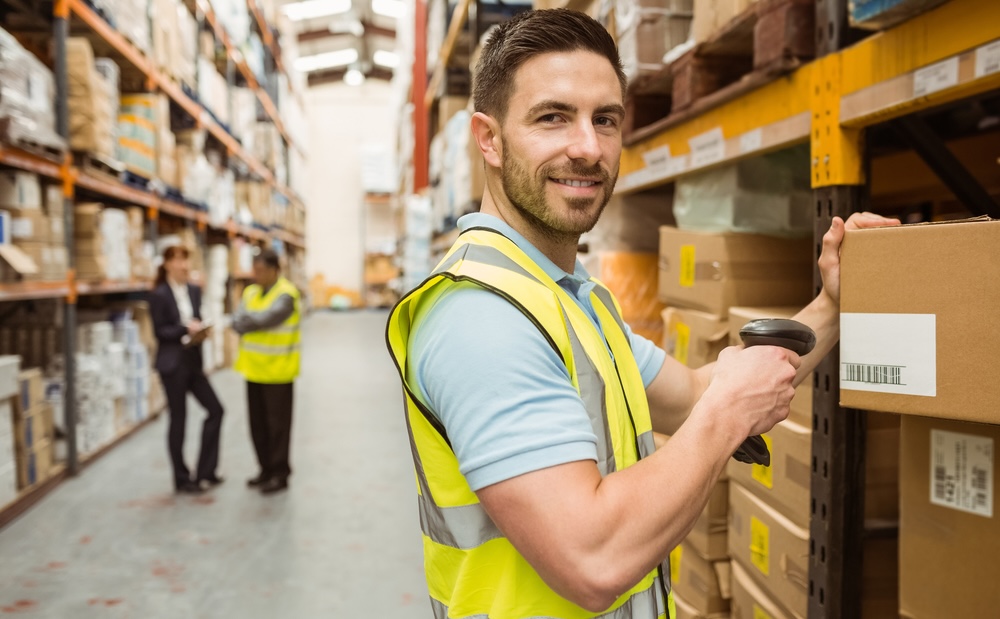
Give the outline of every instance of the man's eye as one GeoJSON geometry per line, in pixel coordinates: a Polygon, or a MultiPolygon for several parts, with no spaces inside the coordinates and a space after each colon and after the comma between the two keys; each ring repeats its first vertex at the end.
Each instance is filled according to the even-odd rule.
{"type": "Polygon", "coordinates": [[[561,117],[557,114],[553,113],[551,114],[547,114],[540,117],[538,121],[546,123],[557,122],[561,117]]]}
{"type": "Polygon", "coordinates": [[[617,120],[611,117],[599,117],[594,120],[596,125],[600,126],[613,127],[617,125],[617,120]]]}

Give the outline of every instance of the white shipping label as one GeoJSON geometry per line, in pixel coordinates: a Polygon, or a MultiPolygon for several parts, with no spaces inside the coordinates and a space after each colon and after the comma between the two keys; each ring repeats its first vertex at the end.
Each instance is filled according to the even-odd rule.
{"type": "Polygon", "coordinates": [[[762,147],[762,130],[758,128],[745,133],[740,136],[740,148],[741,154],[746,154],[758,150],[762,147]]]}
{"type": "Polygon", "coordinates": [[[920,97],[957,85],[958,81],[959,60],[957,56],[935,64],[917,70],[914,75],[914,97],[920,97]]]}
{"type": "Polygon", "coordinates": [[[842,389],[851,390],[934,397],[936,393],[936,316],[932,314],[895,314],[841,313],[841,356],[840,379],[842,389]]]}
{"type": "Polygon", "coordinates": [[[979,47],[976,51],[975,76],[977,79],[993,73],[1000,72],[1000,41],[993,41],[995,42],[979,47]]]}
{"type": "Polygon", "coordinates": [[[991,518],[993,514],[993,498],[994,446],[992,438],[932,429],[930,449],[930,502],[934,504],[991,518]]]}
{"type": "Polygon", "coordinates": [[[691,150],[691,163],[692,167],[699,167],[720,161],[724,158],[725,150],[725,142],[721,126],[689,139],[689,143],[691,150]]]}
{"type": "Polygon", "coordinates": [[[670,151],[669,144],[646,152],[642,155],[646,168],[647,168],[659,171],[663,169],[670,158],[670,151]]]}

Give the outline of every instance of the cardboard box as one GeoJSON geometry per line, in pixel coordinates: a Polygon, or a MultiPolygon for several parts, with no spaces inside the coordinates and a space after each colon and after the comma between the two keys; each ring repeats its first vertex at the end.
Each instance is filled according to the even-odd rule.
{"type": "Polygon", "coordinates": [[[52,439],[54,432],[53,408],[47,402],[21,413],[15,414],[15,443],[19,453],[32,451],[39,445],[52,439]]]}
{"type": "Polygon", "coordinates": [[[717,613],[706,615],[701,613],[685,600],[674,592],[673,596],[674,598],[676,614],[676,619],[729,619],[731,615],[727,612],[717,613]]]}
{"type": "MultiPolygon", "coordinates": [[[[994,426],[918,417],[904,417],[902,421],[900,545],[900,615],[914,619],[953,617],[994,617],[1000,607],[1000,588],[993,585],[993,578],[1000,570],[1000,515],[996,507],[995,483],[1000,473],[1000,460],[995,455],[1000,438],[1000,426],[994,426]]],[[[964,251],[976,253],[974,246],[965,246],[964,251]]]]}
{"type": "Polygon", "coordinates": [[[29,172],[14,170],[1,170],[0,175],[0,207],[7,209],[27,209],[40,210],[42,203],[41,185],[37,174],[29,172]]]}
{"type": "Polygon", "coordinates": [[[691,368],[697,368],[716,360],[720,351],[729,345],[728,340],[729,326],[727,318],[696,310],[668,307],[662,313],[664,328],[663,347],[666,353],[691,368]]]}
{"type": "Polygon", "coordinates": [[[812,298],[812,277],[813,273],[812,242],[808,239],[785,239],[752,234],[691,232],[665,226],[660,228],[660,266],[659,291],[662,300],[669,305],[692,308],[727,317],[730,306],[791,305],[806,305],[812,298]]]}
{"type": "Polygon", "coordinates": [[[706,560],[714,561],[725,560],[728,556],[727,540],[728,536],[728,509],[729,487],[728,480],[724,479],[719,481],[713,489],[708,502],[685,541],[686,546],[706,560]]]}
{"type": "Polygon", "coordinates": [[[740,483],[744,488],[765,501],[796,525],[808,530],[810,518],[812,433],[810,429],[787,420],[778,424],[770,431],[762,435],[771,453],[771,466],[748,465],[731,459],[727,468],[730,479],[740,483]]]}
{"type": "Polygon", "coordinates": [[[20,357],[15,355],[4,355],[0,357],[0,400],[6,400],[17,395],[19,391],[18,377],[20,372],[20,357]]]}
{"type": "Polygon", "coordinates": [[[849,231],[842,249],[841,346],[841,403],[846,407],[991,423],[1000,422],[1000,383],[995,379],[1000,368],[1000,331],[986,322],[1000,304],[1000,265],[994,250],[1000,242],[1000,220],[976,220],[849,231]]]}
{"type": "Polygon", "coordinates": [[[45,440],[38,443],[29,451],[25,451],[18,454],[18,474],[19,488],[24,489],[35,485],[45,480],[49,477],[53,461],[52,442],[45,440]]]}
{"type": "Polygon", "coordinates": [[[698,612],[704,615],[718,613],[724,613],[729,610],[730,560],[709,561],[699,556],[696,552],[683,543],[672,551],[670,559],[671,563],[671,577],[673,590],[682,597],[698,612]]]}
{"type": "Polygon", "coordinates": [[[732,579],[731,615],[732,619],[805,619],[804,615],[796,615],[783,608],[751,578],[748,572],[738,562],[733,561],[731,565],[732,579]]]}
{"type": "Polygon", "coordinates": [[[12,240],[16,243],[28,242],[49,243],[51,238],[51,222],[40,208],[24,209],[16,209],[9,209],[11,217],[10,234],[12,240]]]}
{"type": "Polygon", "coordinates": [[[783,607],[800,617],[806,617],[808,603],[809,533],[808,529],[796,525],[778,511],[737,483],[730,483],[730,511],[729,544],[730,556],[752,575],[753,579],[783,607]]]}
{"type": "MultiPolygon", "coordinates": [[[[740,329],[749,321],[764,318],[793,318],[801,308],[795,307],[738,307],[730,307],[729,314],[729,325],[730,329],[729,344],[734,346],[742,344],[739,334],[740,329]]],[[[790,406],[789,420],[802,426],[811,427],[813,415],[813,407],[814,375],[810,374],[796,389],[795,395],[790,406]]]]}
{"type": "Polygon", "coordinates": [[[28,411],[45,402],[44,385],[44,378],[40,368],[31,368],[23,370],[18,374],[19,394],[17,401],[19,405],[18,412],[28,411]]]}

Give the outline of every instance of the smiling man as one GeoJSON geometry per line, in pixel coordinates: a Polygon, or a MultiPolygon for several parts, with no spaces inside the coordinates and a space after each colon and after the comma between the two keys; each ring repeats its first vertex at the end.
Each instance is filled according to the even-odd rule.
{"type": "Polygon", "coordinates": [[[594,227],[611,195],[618,175],[626,82],[614,42],[600,24],[583,14],[562,10],[524,12],[498,28],[485,45],[477,68],[472,131],[485,160],[487,184],[481,211],[460,219],[462,234],[431,277],[397,304],[388,321],[387,340],[404,386],[407,424],[415,465],[427,580],[434,617],[508,619],[605,617],[619,619],[675,617],[667,556],[692,528],[726,462],[748,436],[762,433],[787,416],[793,389],[832,347],[838,337],[839,251],[845,227],[886,224],[890,221],[867,213],[835,222],[825,237],[820,262],[825,288],[796,318],[817,331],[817,349],[802,359],[788,350],[767,346],[725,349],[715,364],[691,371],[627,328],[611,293],[588,275],[576,258],[579,236],[594,227]],[[674,436],[657,451],[653,430],[674,436]]]}

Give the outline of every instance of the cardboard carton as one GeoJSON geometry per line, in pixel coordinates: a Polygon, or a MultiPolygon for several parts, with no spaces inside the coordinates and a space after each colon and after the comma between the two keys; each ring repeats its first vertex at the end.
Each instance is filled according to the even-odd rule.
{"type": "Polygon", "coordinates": [[[665,303],[679,307],[688,307],[727,317],[730,306],[791,305],[804,305],[811,300],[813,267],[812,244],[809,239],[786,239],[753,234],[692,232],[666,226],[660,228],[660,296],[665,303]]]}
{"type": "Polygon", "coordinates": [[[52,443],[48,440],[39,441],[30,451],[24,451],[18,454],[18,472],[19,488],[24,489],[35,485],[45,480],[49,477],[53,461],[52,443]]]}
{"type": "Polygon", "coordinates": [[[783,608],[751,578],[748,572],[737,561],[731,563],[732,579],[731,619],[805,619],[803,615],[796,615],[783,608]]]}
{"type": "Polygon", "coordinates": [[[719,481],[713,489],[708,502],[685,541],[685,545],[705,559],[711,561],[719,561],[728,558],[727,538],[728,524],[728,503],[729,489],[728,480],[724,479],[719,481]]]}
{"type": "Polygon", "coordinates": [[[955,222],[848,231],[842,249],[841,346],[841,403],[846,407],[991,423],[1000,422],[1000,383],[995,379],[1000,368],[1000,331],[987,322],[1000,304],[1000,264],[994,251],[1000,241],[1000,220],[977,219],[955,222]]]}
{"type": "MultiPolygon", "coordinates": [[[[1000,570],[1000,515],[997,511],[995,485],[1000,473],[1000,461],[995,454],[1000,439],[1000,426],[907,416],[902,419],[901,464],[900,565],[900,615],[913,619],[927,619],[945,617],[994,617],[1000,607],[1000,588],[993,583],[993,578],[1000,570]]],[[[967,246],[964,250],[975,254],[975,247],[967,246]]]]}
{"type": "MultiPolygon", "coordinates": [[[[729,345],[735,346],[742,344],[739,334],[740,329],[747,323],[753,320],[765,318],[792,318],[802,309],[797,306],[785,307],[730,307],[729,312],[729,345]]],[[[789,420],[806,427],[812,427],[813,408],[814,375],[810,375],[796,388],[796,392],[790,406],[789,420]]]]}
{"type": "Polygon", "coordinates": [[[712,562],[701,557],[683,542],[671,554],[671,577],[673,589],[691,605],[695,610],[703,615],[726,612],[729,608],[730,561],[726,560],[712,562]]]}
{"type": "Polygon", "coordinates": [[[707,615],[700,612],[674,591],[674,595],[675,608],[677,612],[676,619],[729,619],[730,615],[728,612],[715,613],[707,615]]]}
{"type": "Polygon", "coordinates": [[[15,436],[16,446],[19,453],[32,451],[39,445],[52,439],[54,432],[53,408],[46,402],[31,409],[15,415],[15,436]]]}
{"type": "Polygon", "coordinates": [[[40,210],[42,202],[42,195],[40,182],[37,174],[29,172],[13,170],[2,170],[0,174],[0,207],[7,209],[40,210]]]}
{"type": "Polygon", "coordinates": [[[697,368],[716,360],[719,354],[728,344],[729,324],[725,317],[689,309],[667,307],[662,313],[664,328],[663,349],[671,356],[691,368],[697,368]]]}
{"type": "Polygon", "coordinates": [[[18,375],[19,391],[19,396],[17,400],[19,407],[18,412],[28,411],[45,402],[44,385],[44,378],[40,368],[30,368],[21,371],[18,375]]]}

